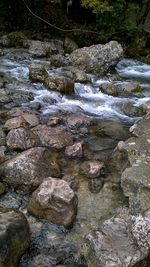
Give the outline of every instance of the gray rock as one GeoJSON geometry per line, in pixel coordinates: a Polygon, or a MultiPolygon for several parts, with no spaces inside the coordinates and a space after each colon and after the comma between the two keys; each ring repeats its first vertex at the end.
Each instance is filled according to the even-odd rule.
{"type": "Polygon", "coordinates": [[[6,136],[2,128],[0,126],[0,146],[5,145],[6,141],[6,136]]]}
{"type": "Polygon", "coordinates": [[[0,213],[0,266],[3,267],[17,267],[18,265],[19,260],[21,256],[28,247],[30,242],[29,226],[25,217],[21,212],[14,211],[10,211],[5,213],[0,213]]]}
{"type": "Polygon", "coordinates": [[[33,215],[40,218],[44,218],[47,219],[52,222],[67,227],[71,225],[75,219],[77,211],[77,198],[73,191],[69,186],[68,183],[63,180],[51,178],[46,178],[39,187],[32,195],[32,197],[28,205],[28,211],[33,215]]]}
{"type": "Polygon", "coordinates": [[[22,113],[22,115],[20,116],[15,117],[8,120],[6,122],[4,126],[5,130],[10,131],[8,130],[15,129],[22,127],[24,128],[33,127],[39,124],[39,121],[37,116],[33,114],[27,113],[22,113]]]}
{"type": "Polygon", "coordinates": [[[71,146],[67,146],[65,150],[65,154],[69,157],[82,157],[83,155],[83,142],[77,142],[75,143],[71,146]]]}
{"type": "Polygon", "coordinates": [[[6,160],[7,158],[5,154],[6,150],[6,147],[4,146],[0,146],[0,164],[6,160]]]}
{"type": "Polygon", "coordinates": [[[61,126],[51,127],[49,127],[45,125],[38,125],[37,127],[33,128],[33,133],[34,133],[39,137],[40,141],[41,144],[47,146],[51,148],[60,149],[61,149],[69,145],[72,145],[73,143],[73,136],[68,132],[61,126]]]}
{"type": "Polygon", "coordinates": [[[52,154],[48,149],[40,147],[35,147],[37,148],[32,148],[23,152],[9,160],[0,165],[0,177],[1,175],[3,181],[12,186],[15,188],[21,188],[25,187],[30,188],[34,188],[38,186],[43,180],[45,178],[51,175],[54,177],[59,177],[60,175],[60,170],[56,160],[52,159],[51,160],[52,154]]]}
{"type": "Polygon", "coordinates": [[[34,82],[38,81],[39,82],[44,82],[45,77],[46,73],[46,70],[44,65],[40,64],[38,64],[32,63],[29,67],[29,75],[30,79],[34,82]]]}
{"type": "Polygon", "coordinates": [[[10,130],[7,136],[6,141],[8,147],[12,149],[18,149],[25,150],[35,146],[38,146],[39,142],[38,136],[35,135],[30,129],[18,128],[16,129],[14,129],[10,130]]]}
{"type": "Polygon", "coordinates": [[[32,40],[30,43],[29,49],[29,53],[34,56],[39,57],[46,57],[52,55],[50,54],[55,54],[57,51],[57,49],[54,43],[55,42],[48,42],[36,41],[32,40]]]}
{"type": "Polygon", "coordinates": [[[68,127],[73,130],[78,130],[81,128],[79,127],[89,126],[90,124],[90,118],[84,115],[80,114],[70,114],[65,116],[64,115],[64,120],[68,127]]]}
{"type": "Polygon", "coordinates": [[[101,176],[104,176],[105,172],[105,166],[103,162],[97,161],[85,161],[81,166],[81,170],[80,170],[82,174],[83,174],[87,177],[90,178],[97,178],[101,176]]]}
{"type": "Polygon", "coordinates": [[[148,214],[144,216],[140,215],[136,216],[138,217],[131,216],[125,209],[118,214],[114,217],[104,222],[100,229],[93,234],[89,234],[87,237],[88,243],[88,251],[87,255],[88,259],[88,266],[91,267],[122,267],[122,266],[126,267],[130,267],[134,266],[142,260],[148,256],[150,247],[150,236],[149,232],[150,228],[150,215],[148,214]]]}
{"type": "Polygon", "coordinates": [[[73,65],[77,66],[80,69],[85,71],[86,72],[97,74],[101,74],[109,70],[109,69],[114,67],[123,55],[123,50],[120,44],[116,41],[112,41],[104,45],[99,44],[88,47],[81,48],[76,50],[71,53],[69,58],[73,65]]]}

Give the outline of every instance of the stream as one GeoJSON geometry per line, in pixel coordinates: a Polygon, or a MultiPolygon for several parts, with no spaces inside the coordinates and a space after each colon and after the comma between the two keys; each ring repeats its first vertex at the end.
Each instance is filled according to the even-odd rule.
{"type": "Polygon", "coordinates": [[[22,256],[19,267],[49,267],[53,266],[82,267],[86,267],[86,261],[82,259],[82,255],[86,249],[83,239],[90,231],[96,230],[103,221],[108,218],[121,206],[126,205],[126,200],[122,193],[119,184],[120,173],[112,169],[112,165],[109,162],[110,157],[119,140],[126,140],[130,135],[129,128],[142,114],[138,113],[142,105],[150,100],[150,65],[134,60],[125,58],[120,61],[116,67],[115,74],[105,77],[99,77],[91,74],[91,81],[87,84],[76,82],[74,86],[74,92],[70,94],[66,95],[56,91],[50,91],[41,83],[32,83],[29,78],[29,67],[31,63],[43,63],[49,66],[49,61],[44,58],[39,60],[31,57],[25,49],[6,48],[0,62],[0,76],[4,78],[6,91],[11,100],[0,101],[1,110],[10,110],[15,107],[19,107],[27,111],[33,111],[38,114],[42,121],[46,121],[50,117],[56,117],[63,118],[69,114],[77,114],[77,116],[86,116],[91,122],[88,133],[84,128],[82,133],[71,130],[78,139],[85,142],[85,157],[89,160],[101,160],[105,162],[107,170],[104,186],[101,190],[95,191],[99,186],[98,181],[95,180],[94,189],[91,190],[92,185],[78,173],[79,165],[84,160],[80,159],[74,159],[67,161],[60,152],[61,161],[63,173],[74,175],[78,178],[80,185],[77,193],[79,204],[77,219],[72,229],[66,230],[62,227],[57,226],[44,220],[39,220],[28,214],[26,209],[26,205],[29,196],[21,191],[11,191],[1,197],[0,203],[0,207],[17,208],[24,212],[30,225],[31,233],[31,245],[29,251],[22,256]],[[131,82],[139,84],[143,92],[131,95],[125,93],[114,96],[105,92],[102,85],[112,85],[119,88],[119,92],[131,82]]]}

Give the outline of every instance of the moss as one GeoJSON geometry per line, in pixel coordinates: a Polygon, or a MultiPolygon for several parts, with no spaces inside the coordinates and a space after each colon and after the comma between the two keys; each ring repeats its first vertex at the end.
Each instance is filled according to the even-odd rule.
{"type": "Polygon", "coordinates": [[[133,90],[134,93],[142,93],[142,89],[140,85],[138,83],[133,90]]]}

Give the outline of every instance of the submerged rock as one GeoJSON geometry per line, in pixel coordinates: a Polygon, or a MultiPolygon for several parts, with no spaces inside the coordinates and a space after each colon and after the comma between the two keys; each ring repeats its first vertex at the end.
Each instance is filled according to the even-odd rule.
{"type": "Polygon", "coordinates": [[[25,217],[21,212],[14,211],[10,211],[5,213],[0,213],[0,266],[3,267],[17,267],[18,265],[19,260],[21,256],[28,247],[30,242],[29,226],[25,217]]]}
{"type": "Polygon", "coordinates": [[[105,166],[103,162],[97,161],[88,161],[84,162],[81,166],[81,170],[80,170],[82,174],[84,174],[86,177],[91,178],[97,178],[101,176],[104,176],[105,174],[105,166]]]}
{"type": "Polygon", "coordinates": [[[142,260],[148,256],[150,247],[150,233],[149,235],[150,227],[150,213],[146,214],[143,216],[139,214],[137,217],[131,216],[126,210],[122,210],[120,213],[108,220],[103,223],[99,230],[96,231],[95,234],[90,234],[87,236],[88,244],[88,254],[87,252],[88,266],[91,267],[109,267],[107,266],[116,267],[130,267],[134,266],[142,260]]]}
{"type": "Polygon", "coordinates": [[[80,69],[90,73],[99,74],[105,73],[105,72],[114,67],[123,55],[123,50],[120,44],[116,41],[112,41],[104,45],[99,44],[90,46],[91,47],[85,47],[77,49],[71,53],[69,58],[73,65],[77,66],[80,69]]]}
{"type": "Polygon", "coordinates": [[[37,148],[32,148],[23,152],[9,160],[0,165],[0,175],[3,181],[15,188],[23,188],[25,187],[30,188],[34,188],[38,186],[43,180],[45,178],[51,175],[54,177],[59,177],[60,175],[60,171],[59,167],[57,163],[54,159],[51,159],[52,154],[48,149],[40,147],[35,147],[37,148]]]}
{"type": "Polygon", "coordinates": [[[51,178],[47,178],[47,179],[43,181],[39,188],[34,192],[28,206],[28,210],[29,212],[37,217],[47,219],[52,222],[67,227],[71,225],[75,219],[77,211],[77,198],[72,189],[70,188],[68,183],[63,180],[51,178]]]}

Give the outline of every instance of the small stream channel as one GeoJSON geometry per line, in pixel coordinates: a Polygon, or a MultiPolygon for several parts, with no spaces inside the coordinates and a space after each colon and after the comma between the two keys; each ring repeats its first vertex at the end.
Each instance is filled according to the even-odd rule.
{"type": "MultiPolygon", "coordinates": [[[[124,59],[119,62],[116,68],[116,73],[107,78],[91,76],[91,82],[87,84],[75,83],[74,88],[74,93],[68,95],[64,95],[55,91],[48,91],[46,87],[41,83],[32,83],[29,79],[29,70],[28,68],[31,63],[42,63],[49,65],[48,59],[34,59],[29,55],[25,49],[4,49],[4,56],[1,57],[0,66],[0,76],[3,76],[5,80],[5,88],[9,96],[13,96],[14,102],[1,103],[1,110],[10,110],[14,107],[21,107],[28,111],[35,109],[35,113],[38,114],[43,121],[50,116],[55,116],[62,117],[70,113],[76,114],[79,116],[86,115],[91,121],[89,132],[77,133],[77,139],[85,141],[85,155],[87,160],[96,159],[106,161],[107,170],[105,182],[103,188],[97,191],[91,190],[88,181],[78,174],[79,165],[82,160],[77,159],[73,159],[68,162],[63,158],[61,162],[64,173],[76,176],[79,182],[80,186],[77,192],[79,203],[77,219],[72,229],[67,230],[42,220],[38,220],[27,213],[26,208],[26,204],[29,196],[21,192],[10,191],[0,199],[0,207],[19,208],[27,217],[30,225],[32,241],[28,252],[22,258],[19,267],[35,267],[40,266],[44,267],[57,266],[77,267],[86,266],[86,262],[82,256],[86,248],[84,244],[84,236],[91,231],[96,230],[103,221],[111,216],[118,207],[127,204],[119,185],[119,178],[120,174],[112,170],[108,160],[119,140],[126,140],[130,135],[129,128],[141,115],[134,111],[146,102],[150,100],[150,66],[132,59],[124,59]],[[131,96],[125,94],[115,96],[104,93],[101,86],[103,84],[111,84],[117,86],[130,83],[131,82],[138,82],[142,89],[142,94],[131,96]],[[132,111],[127,112],[126,107],[130,106],[132,111]]],[[[94,187],[99,188],[98,180],[94,187]]]]}

